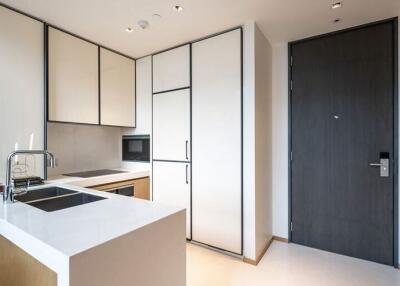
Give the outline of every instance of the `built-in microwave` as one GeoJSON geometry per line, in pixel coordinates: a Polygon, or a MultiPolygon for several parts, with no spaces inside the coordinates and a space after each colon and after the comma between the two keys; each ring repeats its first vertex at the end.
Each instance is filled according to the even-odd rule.
{"type": "Polygon", "coordinates": [[[150,162],[150,135],[131,135],[127,136],[123,136],[122,141],[122,161],[145,162],[150,162]]]}

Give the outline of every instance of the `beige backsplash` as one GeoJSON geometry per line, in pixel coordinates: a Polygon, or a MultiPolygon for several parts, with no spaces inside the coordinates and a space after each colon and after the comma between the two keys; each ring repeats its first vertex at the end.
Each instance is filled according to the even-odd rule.
{"type": "Polygon", "coordinates": [[[48,168],[48,177],[73,172],[110,168],[119,168],[121,165],[121,152],[122,148],[121,135],[121,128],[84,125],[53,123],[48,123],[47,128],[48,150],[56,156],[59,165],[55,169],[48,168]]]}

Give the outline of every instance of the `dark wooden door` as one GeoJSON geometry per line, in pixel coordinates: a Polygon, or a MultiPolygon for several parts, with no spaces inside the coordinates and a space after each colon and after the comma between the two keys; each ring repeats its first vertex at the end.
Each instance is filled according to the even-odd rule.
{"type": "Polygon", "coordinates": [[[324,36],[291,44],[292,65],[291,70],[292,87],[291,98],[291,143],[292,151],[291,174],[291,200],[292,228],[291,239],[295,243],[350,256],[386,264],[393,265],[394,191],[393,187],[394,131],[394,22],[391,21],[324,36]],[[369,163],[379,163],[381,158],[390,157],[389,177],[380,177],[380,167],[371,167],[369,163]]]}

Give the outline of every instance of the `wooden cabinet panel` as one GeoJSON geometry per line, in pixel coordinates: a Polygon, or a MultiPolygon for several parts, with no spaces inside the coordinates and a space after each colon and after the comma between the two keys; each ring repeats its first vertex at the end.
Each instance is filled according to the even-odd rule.
{"type": "Polygon", "coordinates": [[[100,105],[101,111],[100,116],[102,125],[122,126],[129,127],[135,127],[135,61],[103,48],[100,48],[100,105]]]}
{"type": "Polygon", "coordinates": [[[25,285],[34,286],[57,286],[57,274],[34,258],[14,244],[2,236],[0,236],[0,267],[1,271],[0,278],[0,285],[9,286],[21,286],[25,285]]]}
{"type": "Polygon", "coordinates": [[[99,118],[98,81],[98,46],[78,38],[56,29],[50,27],[48,37],[48,52],[49,78],[48,119],[52,121],[69,122],[91,124],[99,124],[99,118]]]}
{"type": "Polygon", "coordinates": [[[88,187],[99,191],[108,191],[131,186],[134,188],[134,197],[137,198],[148,200],[150,200],[150,181],[149,177],[144,177],[146,178],[142,178],[131,180],[123,181],[100,185],[88,187]]]}
{"type": "Polygon", "coordinates": [[[168,51],[157,54],[153,56],[153,92],[161,92],[181,88],[190,87],[190,45],[186,45],[168,51]]]}

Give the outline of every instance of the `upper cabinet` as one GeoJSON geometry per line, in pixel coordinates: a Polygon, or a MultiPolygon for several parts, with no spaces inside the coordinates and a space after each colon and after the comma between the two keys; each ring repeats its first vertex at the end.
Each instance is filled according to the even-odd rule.
{"type": "Polygon", "coordinates": [[[49,27],[48,34],[48,81],[49,85],[48,96],[48,120],[53,121],[92,124],[99,124],[99,107],[98,46],[56,29],[49,27]]]}
{"type": "Polygon", "coordinates": [[[103,48],[100,48],[100,116],[102,125],[131,127],[135,127],[135,61],[129,58],[103,48]]]}
{"type": "Polygon", "coordinates": [[[190,45],[187,45],[169,50],[165,52],[160,53],[153,56],[153,93],[168,91],[183,88],[190,87],[190,45]]]}

